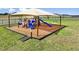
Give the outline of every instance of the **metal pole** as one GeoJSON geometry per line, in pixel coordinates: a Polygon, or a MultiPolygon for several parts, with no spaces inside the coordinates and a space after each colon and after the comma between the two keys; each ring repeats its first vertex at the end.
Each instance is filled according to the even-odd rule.
{"type": "Polygon", "coordinates": [[[2,26],[3,24],[3,18],[2,20],[2,26]]]}
{"type": "Polygon", "coordinates": [[[31,37],[32,40],[32,29],[30,29],[31,37]]]}
{"type": "Polygon", "coordinates": [[[38,20],[39,17],[37,15],[37,37],[39,34],[39,27],[38,22],[39,24],[39,18],[38,20]]]}
{"type": "Polygon", "coordinates": [[[60,17],[60,27],[61,25],[61,15],[60,17]]]}
{"type": "Polygon", "coordinates": [[[8,25],[10,28],[10,13],[8,16],[8,25]]]}

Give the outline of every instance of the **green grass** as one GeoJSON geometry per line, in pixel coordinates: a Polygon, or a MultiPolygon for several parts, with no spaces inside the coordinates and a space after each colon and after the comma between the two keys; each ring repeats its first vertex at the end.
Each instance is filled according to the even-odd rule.
{"type": "MultiPolygon", "coordinates": [[[[62,20],[62,24],[68,26],[66,27],[60,31],[57,35],[55,34],[53,34],[47,37],[40,41],[41,40],[31,39],[30,39],[25,42],[21,42],[19,39],[24,36],[21,35],[13,32],[12,32],[6,29],[5,27],[1,26],[0,27],[0,50],[6,50],[11,51],[9,50],[14,51],[39,51],[37,50],[42,51],[72,51],[77,50],[75,51],[79,50],[79,20],[75,18],[63,18],[62,20]]],[[[50,19],[49,21],[48,19],[47,22],[51,23],[50,19]]]]}

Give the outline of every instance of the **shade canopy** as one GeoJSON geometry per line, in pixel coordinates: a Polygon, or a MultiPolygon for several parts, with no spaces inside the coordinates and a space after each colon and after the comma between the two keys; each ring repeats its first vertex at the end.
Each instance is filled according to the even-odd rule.
{"type": "MultiPolygon", "coordinates": [[[[45,11],[40,9],[28,9],[25,11],[23,11],[12,14],[13,15],[21,15],[32,16],[36,16],[37,18],[37,22],[36,20],[37,24],[37,37],[39,33],[39,16],[58,16],[58,15],[48,12],[45,11]]],[[[32,34],[31,33],[31,35],[32,35],[32,34]]]]}
{"type": "Polygon", "coordinates": [[[26,9],[26,11],[23,11],[12,14],[13,15],[23,15],[36,16],[57,16],[57,15],[49,12],[43,11],[45,10],[35,9],[26,9]]]}

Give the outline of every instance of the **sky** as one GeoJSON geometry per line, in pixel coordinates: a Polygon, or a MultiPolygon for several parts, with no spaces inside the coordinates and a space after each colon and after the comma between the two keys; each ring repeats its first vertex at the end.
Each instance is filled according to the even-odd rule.
{"type": "MultiPolygon", "coordinates": [[[[75,15],[79,15],[79,8],[41,8],[39,9],[44,10],[52,13],[63,14],[75,15]]],[[[10,13],[22,11],[26,10],[26,8],[0,8],[0,13],[10,13]]]]}
{"type": "Polygon", "coordinates": [[[47,9],[42,9],[53,13],[64,14],[75,15],[79,15],[79,8],[45,8],[47,9]]]}

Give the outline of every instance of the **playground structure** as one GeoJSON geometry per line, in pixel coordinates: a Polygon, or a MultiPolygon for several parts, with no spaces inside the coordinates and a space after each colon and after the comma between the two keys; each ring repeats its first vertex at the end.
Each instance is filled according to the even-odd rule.
{"type": "Polygon", "coordinates": [[[18,23],[18,26],[14,26],[10,27],[7,28],[13,31],[21,34],[25,36],[25,37],[24,36],[25,40],[27,39],[25,38],[27,36],[28,37],[27,40],[29,38],[42,39],[53,33],[57,32],[61,29],[65,27],[62,25],[61,26],[56,24],[50,24],[46,22],[41,19],[39,19],[39,25],[38,23],[39,27],[38,25],[39,29],[39,34],[37,36],[37,23],[35,19],[34,18],[30,19],[25,18],[24,21],[19,20],[22,22],[20,23],[24,23],[19,25],[18,23]],[[26,19],[26,20],[25,21],[25,19],[26,19]],[[25,22],[26,22],[26,23],[25,24],[25,22]]]}
{"type": "MultiPolygon", "coordinates": [[[[21,21],[21,19],[18,23],[18,26],[14,26],[10,27],[10,22],[9,25],[8,29],[12,30],[12,31],[25,35],[23,36],[27,36],[29,39],[29,37],[39,39],[41,39],[49,35],[58,31],[63,28],[65,27],[62,25],[61,24],[61,16],[60,19],[60,24],[59,25],[57,24],[50,24],[44,21],[42,20],[44,19],[40,19],[40,16],[53,16],[53,14],[46,12],[41,11],[43,12],[39,11],[41,10],[35,9],[30,9],[30,10],[23,12],[13,14],[13,16],[19,15],[23,15],[21,16],[26,15],[32,16],[35,18],[28,19],[30,18],[25,18],[24,21],[21,21]]],[[[9,22],[10,20],[10,15],[9,17],[9,22]]]]}
{"type": "MultiPolygon", "coordinates": [[[[21,27],[23,28],[24,27],[32,29],[35,29],[37,24],[36,25],[36,20],[33,18],[30,19],[26,18],[22,21],[21,18],[18,23],[18,28],[21,27]]],[[[38,24],[39,27],[41,24],[41,22],[45,24],[49,27],[53,27],[51,26],[53,25],[46,22],[41,19],[39,19],[38,24]]]]}
{"type": "Polygon", "coordinates": [[[36,24],[36,23],[35,19],[31,18],[33,19],[29,19],[25,18],[22,22],[22,20],[19,20],[18,24],[18,28],[20,27],[24,28],[23,27],[34,29],[36,24]]]}

